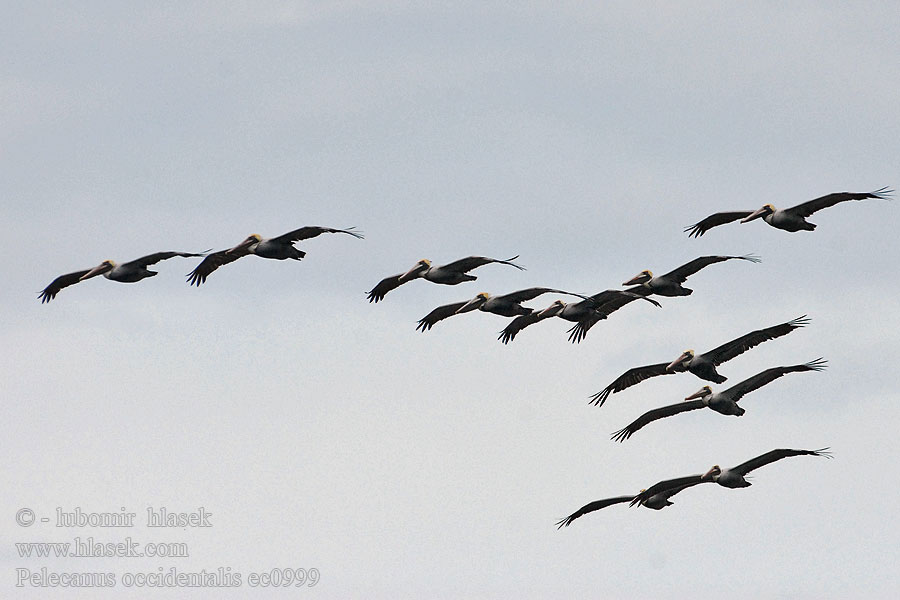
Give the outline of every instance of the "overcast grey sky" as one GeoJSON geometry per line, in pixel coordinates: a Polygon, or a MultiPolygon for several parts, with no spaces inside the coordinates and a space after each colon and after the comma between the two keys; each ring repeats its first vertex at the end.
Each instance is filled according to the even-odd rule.
{"type": "MultiPolygon", "coordinates": [[[[647,598],[889,598],[900,588],[895,451],[899,418],[898,201],[846,202],[811,216],[818,230],[791,234],[757,223],[721,226],[695,241],[681,230],[715,211],[790,206],[827,193],[900,186],[900,16],[895,3],[421,3],[337,2],[20,3],[5,10],[0,77],[0,214],[5,227],[0,322],[4,399],[0,416],[2,597],[44,598],[49,590],[16,584],[17,572],[115,572],[114,590],[53,590],[58,597],[197,598],[287,597],[289,590],[251,590],[248,575],[277,568],[318,568],[317,598],[647,598]],[[528,329],[506,347],[495,339],[507,320],[480,312],[457,316],[419,334],[415,322],[437,305],[539,285],[590,294],[617,286],[644,268],[661,274],[703,254],[761,255],[761,265],[737,260],[714,265],[689,278],[693,296],[628,305],[573,346],[557,318],[528,329]],[[648,409],[678,401],[705,383],[687,374],[647,381],[594,408],[587,400],[629,367],[675,359],[686,347],[702,352],[742,334],[805,314],[812,324],[721,365],[731,384],[769,367],[827,358],[827,371],[789,375],[744,398],[742,419],[699,411],[652,424],[621,445],[608,436],[648,409]],[[97,278],[64,290],[47,306],[35,294],[60,274],[165,250],[198,251],[231,247],[252,232],[271,237],[305,225],[360,228],[366,240],[329,234],[299,244],[308,254],[302,263],[245,258],[215,272],[199,290],[183,281],[197,260],[176,258],[157,265],[160,276],[129,286],[97,278]],[[816,448],[831,446],[836,459],[791,458],[758,470],[748,490],[703,486],[682,492],[665,511],[612,506],[557,531],[555,522],[591,500],[634,493],[660,480],[736,464],[774,448],[816,448]],[[453,287],[411,282],[370,305],[364,292],[423,257],[442,263],[471,254],[519,258],[527,272],[493,264],[475,271],[479,281],[453,287]],[[14,543],[71,541],[76,536],[102,541],[184,542],[188,558],[21,558],[14,543]],[[158,571],[229,568],[244,577],[238,589],[127,589],[123,574],[158,571]],[[51,518],[56,510],[139,513],[133,529],[19,527],[14,517],[22,507],[51,518]],[[211,529],[147,529],[146,508],[186,512],[202,507],[213,514],[211,529]]],[[[556,298],[546,295],[528,305],[541,309],[556,298]]]]}

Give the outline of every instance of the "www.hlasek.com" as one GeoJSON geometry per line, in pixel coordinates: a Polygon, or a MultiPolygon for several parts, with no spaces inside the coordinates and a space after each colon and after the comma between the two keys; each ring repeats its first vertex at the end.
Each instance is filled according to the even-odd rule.
{"type": "MultiPolygon", "coordinates": [[[[38,571],[25,568],[16,568],[16,587],[65,588],[113,587],[120,585],[125,587],[148,588],[184,588],[193,587],[226,588],[241,587],[244,583],[244,577],[242,573],[234,571],[229,567],[219,567],[211,572],[205,569],[198,571],[182,571],[174,567],[165,568],[159,567],[154,571],[126,572],[120,575],[110,572],[57,572],[41,567],[38,571]]],[[[248,573],[245,583],[250,587],[313,587],[319,582],[320,574],[317,568],[275,568],[265,571],[248,573]]]]}

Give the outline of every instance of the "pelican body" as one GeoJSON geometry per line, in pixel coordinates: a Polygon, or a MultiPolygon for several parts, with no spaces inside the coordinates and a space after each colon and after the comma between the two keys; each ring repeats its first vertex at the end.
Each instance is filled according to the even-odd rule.
{"type": "Polygon", "coordinates": [[[745,395],[766,385],[788,373],[812,371],[820,371],[826,368],[826,360],[819,358],[807,363],[789,366],[774,367],[763,371],[723,391],[713,392],[710,386],[704,386],[697,392],[685,398],[684,402],[670,405],[648,411],[624,428],[612,434],[612,440],[623,442],[646,425],[654,421],[678,414],[707,407],[721,414],[731,416],[742,416],[746,411],[737,403],[745,395]]]}
{"type": "Polygon", "coordinates": [[[55,279],[43,290],[38,294],[43,304],[52,300],[64,288],[102,274],[106,279],[122,283],[134,283],[158,274],[158,272],[150,270],[146,267],[174,257],[204,257],[207,253],[165,252],[159,252],[131,261],[119,264],[111,260],[105,260],[95,267],[91,269],[75,272],[60,276],[55,279]]]}
{"type": "Polygon", "coordinates": [[[689,372],[702,379],[716,383],[722,383],[728,379],[717,372],[716,367],[763,342],[783,336],[809,323],[809,319],[804,315],[785,323],[751,332],[702,354],[697,354],[692,350],[686,350],[680,356],[670,363],[661,363],[633,368],[625,372],[604,389],[591,396],[590,402],[601,407],[611,393],[619,392],[652,377],[683,372],[689,372]]]}
{"type": "Polygon", "coordinates": [[[736,211],[715,213],[693,225],[685,228],[690,237],[700,237],[711,228],[739,220],[742,224],[761,218],[771,226],[788,232],[809,231],[814,231],[817,226],[805,219],[818,211],[845,201],[855,201],[872,198],[877,199],[887,199],[894,191],[884,187],[872,192],[861,193],[843,192],[829,194],[786,209],[777,209],[771,204],[766,204],[755,211],[736,211]]]}
{"type": "Polygon", "coordinates": [[[477,280],[477,277],[467,272],[487,264],[495,263],[508,265],[521,270],[526,270],[521,266],[512,262],[517,259],[518,255],[506,260],[502,260],[479,256],[471,256],[443,265],[433,265],[429,259],[422,259],[406,272],[388,277],[380,281],[368,294],[369,302],[377,302],[383,299],[387,293],[405,283],[418,278],[422,278],[433,283],[445,285],[455,285],[465,282],[477,280]]]}
{"type": "Polygon", "coordinates": [[[651,270],[645,270],[623,284],[624,285],[636,285],[645,287],[648,293],[673,297],[690,295],[693,290],[682,285],[690,275],[694,274],[709,265],[728,260],[736,259],[759,263],[760,258],[750,255],[744,256],[704,256],[693,260],[668,273],[658,276],[654,276],[651,270]]]}
{"type": "Polygon", "coordinates": [[[250,235],[237,245],[229,249],[218,251],[208,255],[188,276],[188,284],[199,286],[204,283],[209,275],[221,266],[228,264],[243,257],[251,254],[264,258],[279,260],[285,260],[290,259],[299,261],[307,254],[293,246],[294,242],[312,238],[325,233],[343,233],[348,234],[359,239],[363,238],[362,234],[354,231],[352,227],[347,229],[337,229],[314,226],[306,226],[273,238],[263,238],[257,234],[250,235]]]}

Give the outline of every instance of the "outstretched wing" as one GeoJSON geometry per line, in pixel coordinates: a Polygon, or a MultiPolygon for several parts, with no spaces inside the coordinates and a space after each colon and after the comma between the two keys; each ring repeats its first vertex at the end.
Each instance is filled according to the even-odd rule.
{"type": "Polygon", "coordinates": [[[673,374],[677,371],[665,369],[669,363],[661,363],[633,368],[625,372],[605,388],[601,391],[591,396],[591,403],[601,407],[610,394],[619,392],[652,377],[669,374],[673,374]]]}
{"type": "Polygon", "coordinates": [[[724,392],[730,396],[732,400],[736,402],[742,398],[745,394],[760,388],[788,373],[811,371],[820,371],[826,368],[827,361],[822,358],[819,358],[807,363],[789,366],[783,366],[767,369],[733,386],[724,392]]]}
{"type": "Polygon", "coordinates": [[[519,257],[518,255],[505,260],[501,260],[487,257],[477,256],[471,256],[457,260],[442,266],[439,268],[460,273],[465,273],[476,268],[487,264],[494,263],[504,264],[512,266],[520,270],[525,270],[525,268],[512,262],[519,257]]]}
{"type": "Polygon", "coordinates": [[[514,318],[500,333],[498,338],[502,343],[507,344],[514,339],[517,334],[523,329],[537,322],[551,317],[552,315],[545,315],[541,316],[539,310],[526,315],[521,315],[514,318]]]}
{"type": "Polygon", "coordinates": [[[841,192],[829,194],[803,203],[785,210],[785,212],[791,213],[803,217],[808,217],[819,210],[833,206],[841,202],[853,200],[860,200],[872,198],[879,199],[885,199],[889,198],[893,191],[885,187],[872,192],[862,193],[841,192]]]}
{"type": "Polygon", "coordinates": [[[670,278],[680,283],[684,283],[689,276],[712,264],[733,259],[740,259],[758,263],[762,261],[759,258],[752,255],[747,255],[743,256],[705,256],[697,258],[662,276],[665,278],[670,278]]]}
{"type": "Polygon", "coordinates": [[[613,433],[611,439],[616,441],[623,442],[630,437],[637,431],[649,423],[660,419],[684,412],[704,408],[703,400],[693,400],[670,405],[652,410],[645,413],[626,427],[618,431],[613,433]]]}
{"type": "Polygon", "coordinates": [[[729,470],[744,475],[756,469],[787,457],[800,456],[804,455],[821,456],[828,458],[832,458],[832,454],[828,452],[829,448],[823,448],[816,450],[776,449],[749,460],[729,470]]]}
{"type": "Polygon", "coordinates": [[[38,296],[42,303],[46,303],[55,298],[59,291],[66,287],[73,285],[79,282],[81,277],[92,270],[89,269],[59,276],[40,292],[38,296]]]}
{"type": "Polygon", "coordinates": [[[155,264],[163,260],[166,260],[175,257],[202,257],[206,256],[209,250],[202,253],[170,252],[160,252],[148,255],[123,264],[130,265],[132,264],[144,267],[155,264]]]}
{"type": "Polygon", "coordinates": [[[399,281],[403,274],[398,274],[384,278],[373,289],[368,292],[368,301],[376,303],[383,299],[387,293],[395,289],[406,282],[399,281]]]}
{"type": "Polygon", "coordinates": [[[247,247],[243,247],[233,251],[223,250],[209,254],[198,264],[196,268],[187,275],[187,280],[189,284],[199,286],[204,283],[209,275],[219,267],[235,261],[242,257],[246,256],[250,253],[247,247]]]}
{"type": "Polygon", "coordinates": [[[640,492],[630,501],[630,506],[633,506],[644,503],[651,497],[655,495],[665,493],[671,490],[679,491],[684,488],[704,482],[701,475],[692,475],[673,479],[661,481],[640,492]]]}
{"type": "Polygon", "coordinates": [[[795,330],[808,324],[811,319],[804,315],[788,322],[767,328],[754,331],[744,335],[705,353],[708,358],[717,366],[764,342],[786,335],[795,330]]]}
{"type": "Polygon", "coordinates": [[[555,289],[539,287],[533,287],[498,296],[496,296],[515,303],[519,303],[531,300],[545,293],[556,293],[577,296],[582,298],[586,298],[585,296],[578,294],[555,289]]]}
{"type": "Polygon", "coordinates": [[[351,235],[359,239],[363,239],[363,234],[352,230],[356,229],[352,227],[345,229],[337,229],[325,227],[313,226],[306,226],[273,238],[272,241],[280,242],[284,243],[289,242],[295,242],[316,237],[324,233],[343,233],[351,235]]]}
{"type": "Polygon", "coordinates": [[[721,212],[713,214],[693,225],[685,228],[684,231],[689,233],[689,237],[700,237],[710,229],[714,227],[732,222],[746,217],[753,213],[753,211],[734,211],[732,212],[721,212]]]}
{"type": "Polygon", "coordinates": [[[423,332],[432,328],[434,324],[455,314],[462,307],[469,301],[464,301],[438,307],[433,310],[424,317],[419,320],[416,329],[423,332]]]}
{"type": "Polygon", "coordinates": [[[589,330],[598,322],[605,319],[611,314],[634,300],[641,299],[661,308],[661,304],[647,295],[651,293],[650,289],[644,286],[635,286],[626,290],[606,290],[588,298],[584,302],[591,306],[593,310],[587,318],[581,320],[568,330],[570,343],[579,343],[585,338],[589,330]]]}
{"type": "Polygon", "coordinates": [[[590,503],[582,507],[567,517],[555,523],[560,530],[563,526],[568,526],[576,519],[588,513],[616,504],[633,501],[634,496],[621,496],[595,501],[590,503]]]}

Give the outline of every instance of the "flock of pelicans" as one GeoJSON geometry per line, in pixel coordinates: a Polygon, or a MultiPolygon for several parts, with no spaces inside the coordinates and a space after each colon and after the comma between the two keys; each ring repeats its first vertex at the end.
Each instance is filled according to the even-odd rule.
{"type": "MultiPolygon", "coordinates": [[[[693,291],[683,285],[689,277],[709,265],[730,260],[761,262],[756,256],[701,256],[661,276],[646,269],[622,284],[626,289],[609,289],[590,296],[549,288],[533,287],[501,295],[481,293],[473,298],[437,307],[418,321],[417,330],[424,332],[448,317],[478,310],[512,318],[498,338],[504,345],[514,340],[523,329],[555,316],[575,324],[568,330],[570,342],[580,343],[595,324],[633,301],[641,300],[660,306],[651,296],[689,296],[693,291]],[[541,311],[521,305],[549,292],[580,298],[572,302],[557,300],[541,311]]],[[[341,229],[308,226],[268,239],[253,233],[236,246],[215,252],[159,252],[120,264],[107,260],[92,268],[59,276],[38,294],[43,304],[53,300],[62,289],[99,275],[116,282],[133,283],[158,274],[146,267],[174,257],[202,257],[201,261],[187,276],[187,283],[200,287],[217,268],[249,255],[278,260],[301,260],[306,254],[292,244],[327,233],[345,233],[361,240],[363,236],[353,228],[341,229]]],[[[673,360],[629,369],[602,390],[591,396],[591,403],[600,406],[611,396],[652,377],[687,372],[718,385],[726,380],[715,368],[761,343],[784,336],[810,322],[805,315],[777,325],[753,331],[701,354],[688,349],[673,360]]],[[[748,487],[747,473],[786,457],[809,456],[831,457],[827,448],[814,450],[775,449],[727,470],[715,465],[704,473],[661,481],[635,494],[608,498],[589,503],[557,523],[558,527],[567,526],[583,515],[621,502],[658,510],[672,504],[669,498],[685,489],[702,483],[713,482],[728,488],[748,487]]],[[[727,389],[716,392],[707,384],[682,402],[650,410],[611,436],[614,441],[623,442],[650,423],[688,411],[709,408],[724,415],[742,416],[745,410],[737,404],[743,396],[787,374],[823,370],[827,361],[819,357],[806,363],[767,369],[727,389]]],[[[893,190],[885,188],[866,193],[836,192],[786,209],[775,209],[770,203],[754,211],[718,212],[685,229],[690,237],[700,237],[712,228],[739,220],[742,224],[760,218],[773,227],[790,232],[814,230],[816,226],[805,219],[815,212],[845,201],[888,198],[893,190]]],[[[434,265],[427,259],[420,260],[409,270],[382,279],[367,294],[369,302],[381,302],[389,292],[417,278],[444,285],[455,285],[477,279],[469,271],[493,263],[524,269],[514,262],[518,256],[503,260],[472,255],[444,265],[434,265]]]]}

